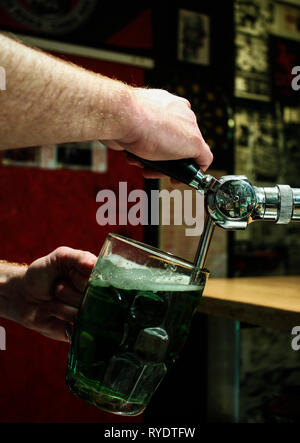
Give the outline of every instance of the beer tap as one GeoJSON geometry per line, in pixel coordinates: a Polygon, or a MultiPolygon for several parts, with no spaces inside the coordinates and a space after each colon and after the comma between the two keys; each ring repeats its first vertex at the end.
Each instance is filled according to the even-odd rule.
{"type": "Polygon", "coordinates": [[[194,260],[195,267],[200,269],[204,267],[210,243],[216,226],[230,231],[245,230],[250,223],[260,221],[273,222],[279,224],[285,224],[300,221],[300,188],[292,188],[288,185],[277,185],[273,187],[258,187],[251,184],[245,175],[228,175],[217,179],[201,170],[193,159],[165,161],[150,161],[128,154],[149,168],[156,170],[193,188],[205,195],[206,218],[204,228],[194,260]]]}

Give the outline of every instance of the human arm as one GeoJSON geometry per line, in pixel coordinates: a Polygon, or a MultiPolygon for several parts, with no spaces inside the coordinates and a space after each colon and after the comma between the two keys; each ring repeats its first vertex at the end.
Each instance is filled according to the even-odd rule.
{"type": "Polygon", "coordinates": [[[77,314],[83,295],[84,289],[97,258],[89,252],[76,250],[66,247],[60,247],[48,255],[34,261],[30,266],[24,265],[12,264],[0,261],[0,317],[14,321],[26,327],[56,340],[68,341],[65,330],[71,328],[77,314]]]}
{"type": "Polygon", "coordinates": [[[152,160],[162,160],[192,157],[205,170],[212,162],[212,155],[199,130],[195,116],[187,100],[162,90],[132,87],[123,83],[86,70],[40,51],[26,46],[0,33],[0,65],[6,70],[6,90],[0,93],[0,149],[91,140],[101,140],[111,149],[125,149],[139,156],[152,160]]]}

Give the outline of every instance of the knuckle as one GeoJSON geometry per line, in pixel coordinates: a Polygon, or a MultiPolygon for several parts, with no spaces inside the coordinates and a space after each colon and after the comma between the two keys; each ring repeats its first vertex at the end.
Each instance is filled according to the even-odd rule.
{"type": "Polygon", "coordinates": [[[212,152],[211,151],[210,149],[208,152],[208,159],[211,163],[213,161],[214,157],[212,152]]]}
{"type": "Polygon", "coordinates": [[[54,250],[53,253],[58,259],[64,259],[70,256],[70,254],[72,251],[72,249],[68,247],[64,246],[61,246],[54,250]]]}
{"type": "Polygon", "coordinates": [[[35,322],[37,315],[37,308],[30,307],[32,308],[26,308],[22,310],[19,314],[19,321],[24,327],[28,328],[32,328],[32,327],[35,322]]]}
{"type": "Polygon", "coordinates": [[[64,294],[65,288],[65,287],[63,283],[58,283],[55,289],[55,295],[59,297],[62,296],[63,292],[64,294]]]}
{"type": "Polygon", "coordinates": [[[192,136],[191,139],[191,143],[198,149],[196,150],[201,150],[203,147],[203,140],[200,132],[198,130],[197,133],[192,136]]]}
{"type": "Polygon", "coordinates": [[[186,105],[190,108],[191,108],[191,104],[189,100],[185,98],[182,99],[186,105]]]}

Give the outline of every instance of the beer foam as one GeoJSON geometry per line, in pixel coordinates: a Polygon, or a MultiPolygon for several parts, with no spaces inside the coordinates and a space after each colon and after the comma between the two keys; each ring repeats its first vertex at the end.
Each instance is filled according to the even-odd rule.
{"type": "Polygon", "coordinates": [[[117,255],[112,255],[99,261],[97,265],[97,274],[96,281],[98,286],[107,286],[111,285],[120,289],[150,291],[154,292],[165,291],[196,291],[201,290],[201,286],[197,285],[190,285],[190,276],[176,273],[170,269],[166,269],[152,268],[141,265],[117,255]]]}

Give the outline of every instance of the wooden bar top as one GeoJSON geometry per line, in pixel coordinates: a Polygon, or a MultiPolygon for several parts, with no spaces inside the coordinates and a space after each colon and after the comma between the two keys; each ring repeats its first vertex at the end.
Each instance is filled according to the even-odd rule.
{"type": "Polygon", "coordinates": [[[223,279],[209,278],[201,301],[199,307],[199,312],[219,316],[246,323],[278,329],[291,331],[294,326],[300,326],[300,276],[298,277],[263,277],[223,279]]]}

